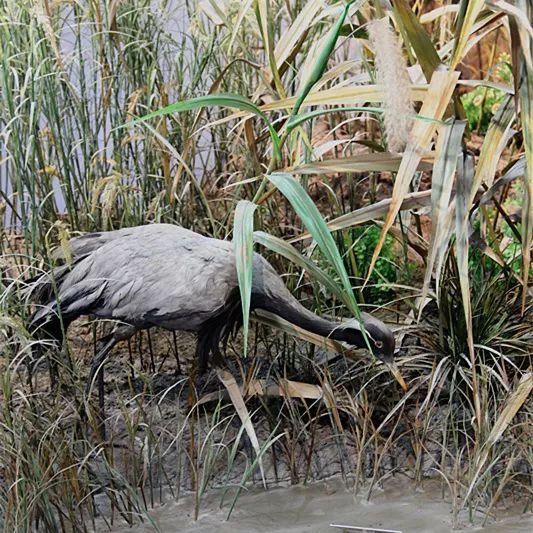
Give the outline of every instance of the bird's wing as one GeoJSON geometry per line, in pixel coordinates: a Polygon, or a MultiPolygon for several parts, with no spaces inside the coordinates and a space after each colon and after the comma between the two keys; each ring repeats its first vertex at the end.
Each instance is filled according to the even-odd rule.
{"type": "MultiPolygon", "coordinates": [[[[155,235],[163,231],[167,231],[185,236],[198,235],[193,232],[179,226],[164,224],[154,224],[150,225],[140,226],[109,231],[89,233],[69,240],[69,250],[71,255],[74,260],[84,257],[92,253],[101,247],[113,241],[131,237],[138,238],[143,238],[151,235],[155,235]]],[[[55,250],[53,257],[56,259],[64,259],[64,250],[60,247],[55,250]]]]}
{"type": "MultiPolygon", "coordinates": [[[[69,240],[68,246],[72,261],[65,263],[64,247],[57,247],[52,254],[52,259],[64,262],[48,272],[42,273],[26,281],[27,288],[23,291],[26,302],[32,302],[42,305],[51,304],[55,299],[55,291],[60,287],[70,271],[79,263],[101,247],[118,240],[126,238],[142,238],[146,240],[146,236],[157,234],[164,230],[189,237],[195,233],[180,227],[166,224],[154,224],[103,232],[89,233],[69,240]]],[[[85,276],[85,269],[81,267],[78,271],[78,278],[85,276]]]]}
{"type": "Polygon", "coordinates": [[[230,243],[207,238],[179,227],[166,225],[150,225],[124,231],[119,235],[104,235],[105,242],[100,241],[101,237],[96,236],[84,243],[85,257],[77,263],[66,277],[60,289],[59,299],[63,313],[89,314],[120,320],[142,327],[160,325],[174,329],[197,330],[202,322],[225,304],[229,294],[237,283],[234,259],[230,243]],[[78,293],[88,303],[85,307],[76,303],[74,295],[78,293]],[[98,299],[86,294],[95,295],[94,286],[103,286],[102,292],[98,291],[98,299]],[[69,305],[65,307],[63,301],[68,301],[69,305]]]}

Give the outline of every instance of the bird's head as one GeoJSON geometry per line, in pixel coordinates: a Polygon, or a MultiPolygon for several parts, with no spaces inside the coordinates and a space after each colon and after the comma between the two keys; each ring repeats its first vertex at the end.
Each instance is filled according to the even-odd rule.
{"type": "Polygon", "coordinates": [[[354,348],[369,348],[374,355],[385,363],[393,363],[395,347],[395,341],[393,333],[384,323],[377,319],[366,313],[361,313],[361,321],[357,320],[351,320],[343,323],[339,326],[338,331],[335,336],[336,340],[343,342],[354,348]],[[362,331],[363,327],[366,335],[367,343],[362,331]]]}
{"type": "Polygon", "coordinates": [[[335,339],[343,342],[352,347],[359,348],[370,348],[373,354],[387,366],[404,391],[408,391],[408,387],[399,369],[394,361],[395,341],[393,333],[384,323],[377,319],[366,313],[361,313],[361,320],[352,320],[341,324],[335,333],[335,339]],[[366,336],[366,341],[362,331],[363,328],[366,336]]]}

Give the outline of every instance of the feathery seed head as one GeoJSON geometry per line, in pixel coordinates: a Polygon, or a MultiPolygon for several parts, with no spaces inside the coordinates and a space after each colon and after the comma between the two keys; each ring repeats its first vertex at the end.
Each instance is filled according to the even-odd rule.
{"type": "Polygon", "coordinates": [[[406,145],[412,124],[413,106],[410,96],[410,80],[405,59],[398,39],[390,25],[387,17],[370,21],[368,25],[368,31],[370,42],[375,54],[375,67],[377,83],[383,87],[384,97],[383,107],[384,111],[384,123],[388,146],[390,151],[397,152],[402,151],[406,145]]]}

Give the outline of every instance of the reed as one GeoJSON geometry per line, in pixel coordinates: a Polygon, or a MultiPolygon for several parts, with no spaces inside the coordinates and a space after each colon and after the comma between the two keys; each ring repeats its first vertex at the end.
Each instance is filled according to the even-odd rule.
{"type": "Polygon", "coordinates": [[[229,516],[247,485],[308,482],[340,472],[348,487],[369,497],[393,475],[405,472],[421,485],[428,476],[441,478],[443,495],[450,498],[454,526],[475,519],[480,508],[488,516],[502,503],[521,493],[525,511],[531,507],[531,292],[532,186],[531,93],[532,88],[530,6],[522,0],[510,11],[501,4],[460,1],[457,17],[451,1],[435,12],[397,0],[388,12],[383,2],[256,1],[252,3],[130,0],[123,2],[42,2],[6,0],[0,7],[0,270],[0,443],[0,521],[5,531],[84,531],[148,521],[153,506],[192,490],[197,517],[207,493],[218,490],[229,516]],[[394,327],[400,348],[397,358],[411,389],[403,395],[386,368],[359,353],[332,354],[332,343],[267,315],[246,315],[247,331],[227,348],[229,376],[215,374],[196,384],[188,377],[193,355],[189,338],[150,331],[117,348],[106,383],[108,440],[102,441],[95,418],[81,419],[88,362],[99,325],[89,320],[77,324],[64,351],[44,350],[42,360],[32,361],[35,343],[24,326],[31,310],[23,294],[28,279],[54,264],[50,251],[78,233],[162,221],[177,223],[216,237],[232,239],[243,254],[239,267],[243,302],[249,298],[251,249],[262,252],[285,276],[286,285],[310,308],[333,317],[352,318],[362,310],[378,312],[394,327]],[[508,54],[513,84],[491,79],[492,63],[458,83],[457,66],[468,66],[467,54],[480,37],[480,46],[503,47],[508,54]],[[474,136],[464,121],[461,94],[479,85],[500,92],[498,109],[486,121],[486,135],[474,136]],[[59,366],[59,383],[50,388],[48,365],[59,366]],[[405,82],[392,97],[391,73],[405,82]],[[337,460],[320,467],[325,453],[337,460]]]}

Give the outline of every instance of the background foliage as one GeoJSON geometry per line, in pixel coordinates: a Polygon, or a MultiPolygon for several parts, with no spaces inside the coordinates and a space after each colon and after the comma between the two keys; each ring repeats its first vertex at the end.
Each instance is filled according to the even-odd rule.
{"type": "MultiPolygon", "coordinates": [[[[286,461],[292,482],[309,479],[311,461],[295,460],[303,448],[311,459],[325,427],[331,431],[340,456],[348,456],[346,482],[370,494],[383,477],[387,457],[405,455],[414,479],[440,474],[456,522],[480,507],[489,515],[496,505],[520,495],[528,507],[531,501],[531,363],[532,345],[530,264],[533,223],[533,116],[532,9],[530,1],[392,1],[250,0],[64,2],[4,0],[0,8],[0,177],[1,251],[0,344],[2,348],[2,411],[0,415],[0,503],[5,530],[86,530],[99,509],[107,521],[149,519],[148,510],[165,486],[177,498],[182,488],[195,491],[198,512],[204,492],[215,484],[216,472],[238,473],[240,488],[251,479],[261,460],[286,461]],[[376,312],[394,327],[401,350],[397,356],[412,389],[404,396],[383,367],[353,354],[329,364],[325,348],[341,348],[266,315],[250,326],[249,359],[241,363],[239,342],[227,356],[240,384],[278,383],[278,398],[251,397],[226,375],[220,378],[234,404],[223,399],[184,410],[175,391],[193,389],[185,377],[159,392],[154,389],[155,360],[167,361],[160,343],[154,356],[150,335],[139,350],[128,348],[133,375],[126,388],[108,385],[122,422],[105,442],[78,418],[87,365],[75,348],[59,356],[62,386],[51,393],[43,367],[36,382],[27,385],[23,371],[34,343],[24,326],[29,310],[21,294],[26,280],[51,265],[51,249],[79,233],[154,222],[178,223],[205,234],[230,239],[249,250],[253,244],[270,259],[298,298],[319,314],[350,318],[362,309],[376,312]],[[402,62],[380,68],[378,39],[369,38],[369,21],[385,18],[395,56],[408,61],[407,87],[386,80],[402,62]],[[391,90],[404,96],[412,108],[405,145],[392,152],[391,90]],[[167,422],[159,414],[176,405],[167,422]],[[282,331],[275,337],[261,323],[282,331]],[[142,357],[149,345],[150,364],[142,357]],[[254,424],[244,422],[252,411],[254,424]]],[[[241,279],[246,280],[247,264],[242,264],[241,279]]]]}

